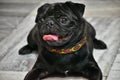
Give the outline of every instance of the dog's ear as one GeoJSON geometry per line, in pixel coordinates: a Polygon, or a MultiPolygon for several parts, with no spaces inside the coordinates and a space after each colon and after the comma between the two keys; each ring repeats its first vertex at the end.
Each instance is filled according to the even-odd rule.
{"type": "Polygon", "coordinates": [[[37,23],[39,23],[41,19],[46,13],[49,8],[50,8],[50,4],[47,3],[45,4],[39,8],[38,7],[37,14],[35,21],[37,23]]]}
{"type": "Polygon", "coordinates": [[[82,17],[84,13],[85,9],[85,5],[83,4],[78,3],[74,3],[70,1],[69,1],[64,4],[68,4],[67,5],[73,12],[77,17],[82,17]]]}

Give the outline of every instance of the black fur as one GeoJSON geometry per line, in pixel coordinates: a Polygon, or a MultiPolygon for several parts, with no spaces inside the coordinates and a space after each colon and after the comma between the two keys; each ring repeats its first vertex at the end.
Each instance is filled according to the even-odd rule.
{"type": "Polygon", "coordinates": [[[51,76],[56,76],[60,75],[65,76],[81,76],[89,79],[90,80],[102,80],[102,75],[101,71],[96,62],[93,56],[93,48],[100,49],[105,49],[107,48],[106,44],[102,41],[95,38],[96,33],[94,28],[93,28],[91,24],[90,24],[82,17],[84,13],[85,5],[83,4],[76,3],[70,2],[66,2],[64,3],[60,3],[46,4],[41,7],[38,9],[38,13],[35,20],[36,24],[28,36],[28,44],[19,50],[19,54],[27,54],[32,52],[33,51],[38,51],[38,58],[33,68],[26,76],[24,80],[40,80],[46,77],[51,76]],[[49,53],[48,48],[54,48],[59,49],[68,48],[72,47],[80,42],[86,35],[87,39],[86,43],[82,48],[77,51],[73,53],[65,54],[64,55],[50,52],[49,53]],[[71,38],[63,41],[53,42],[49,41],[44,41],[42,38],[42,37],[47,34],[51,34],[58,35],[62,37],[70,36],[69,37],[71,38]],[[67,19],[65,22],[61,21],[61,19],[67,19]]]}

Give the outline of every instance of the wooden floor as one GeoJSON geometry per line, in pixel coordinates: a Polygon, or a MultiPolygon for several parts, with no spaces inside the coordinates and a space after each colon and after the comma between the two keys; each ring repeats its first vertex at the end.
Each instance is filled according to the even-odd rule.
{"type": "MultiPolygon", "coordinates": [[[[86,0],[74,0],[72,1],[79,2],[86,4],[86,11],[84,17],[93,25],[96,30],[97,34],[97,38],[102,40],[105,41],[108,47],[108,49],[104,50],[94,50],[94,56],[100,67],[102,71],[104,76],[103,80],[120,80],[120,1],[118,0],[90,0],[92,1],[86,0]]],[[[33,66],[36,59],[37,55],[33,54],[23,56],[19,55],[18,56],[18,51],[22,46],[26,44],[26,38],[29,32],[34,25],[35,24],[34,21],[36,13],[36,11],[39,6],[37,6],[39,4],[35,4],[36,8],[33,5],[34,10],[24,19],[24,17],[16,18],[10,16],[9,15],[10,19],[8,17],[8,15],[6,20],[4,20],[6,16],[0,14],[2,18],[0,18],[0,25],[0,39],[1,37],[0,46],[0,80],[22,80],[27,71],[29,71],[32,67],[33,66]],[[11,29],[11,25],[14,25],[13,29],[12,27],[11,29]],[[3,35],[1,32],[4,32],[3,35]],[[16,75],[17,76],[12,76],[12,75],[16,75]]],[[[72,78],[49,78],[46,80],[57,80],[55,79],[62,80],[77,80],[79,79],[84,80],[81,78],[76,78],[72,77],[72,78]]],[[[40,5],[46,2],[56,2],[60,0],[43,0],[45,1],[41,1],[40,5]]]]}
{"type": "Polygon", "coordinates": [[[32,2],[26,3],[21,2],[23,1],[19,2],[21,1],[17,2],[12,1],[10,2],[4,2],[7,0],[3,1],[0,0],[0,42],[2,40],[10,34],[13,30],[17,28],[17,25],[21,23],[26,16],[39,4],[37,3],[30,3],[32,2]]]}

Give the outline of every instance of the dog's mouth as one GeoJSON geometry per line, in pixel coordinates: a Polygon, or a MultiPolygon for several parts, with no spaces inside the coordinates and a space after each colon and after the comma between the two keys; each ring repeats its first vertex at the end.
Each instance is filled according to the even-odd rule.
{"type": "Polygon", "coordinates": [[[46,34],[48,35],[43,35],[43,37],[42,37],[44,41],[45,41],[51,46],[61,46],[65,44],[71,39],[72,35],[73,34],[68,34],[64,36],[57,35],[53,34],[46,34]]]}
{"type": "Polygon", "coordinates": [[[44,41],[50,41],[52,42],[63,41],[67,40],[71,37],[67,35],[68,36],[62,36],[50,34],[46,35],[44,35],[43,38],[44,41]]]}

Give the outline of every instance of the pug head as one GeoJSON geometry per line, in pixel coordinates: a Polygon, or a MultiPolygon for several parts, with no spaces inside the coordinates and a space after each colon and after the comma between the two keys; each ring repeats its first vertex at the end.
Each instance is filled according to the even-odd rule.
{"type": "Polygon", "coordinates": [[[39,8],[37,14],[36,19],[35,21],[37,25],[38,23],[38,26],[39,34],[44,44],[51,46],[62,46],[74,41],[79,38],[79,37],[83,35],[84,34],[82,34],[84,30],[84,26],[82,26],[82,17],[84,12],[85,6],[84,4],[75,3],[71,2],[66,2],[64,3],[59,3],[45,4],[39,8]]]}

